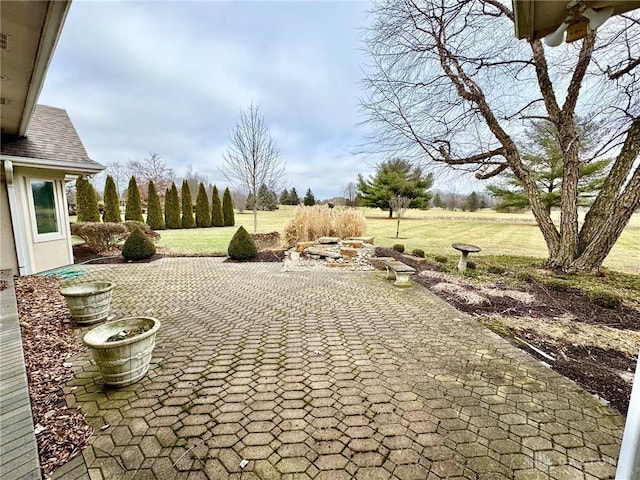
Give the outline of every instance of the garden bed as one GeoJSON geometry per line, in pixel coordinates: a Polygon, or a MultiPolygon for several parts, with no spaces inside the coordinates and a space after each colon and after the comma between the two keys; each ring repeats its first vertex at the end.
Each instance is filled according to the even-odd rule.
{"type": "Polygon", "coordinates": [[[504,257],[505,262],[511,261],[502,274],[491,274],[495,269],[495,259],[474,258],[477,268],[462,276],[455,271],[456,261],[454,255],[443,264],[430,259],[425,263],[412,262],[400,253],[388,248],[376,248],[376,255],[394,257],[414,267],[417,273],[412,278],[458,309],[475,317],[482,323],[517,346],[548,364],[555,370],[576,382],[588,391],[604,399],[623,414],[627,412],[635,367],[640,344],[640,279],[631,275],[609,278],[572,278],[543,270],[540,266],[504,257]],[[594,304],[587,293],[590,288],[605,288],[622,292],[625,301],[621,307],[613,309],[594,304]],[[553,358],[552,359],[535,351],[532,346],[553,358]]]}

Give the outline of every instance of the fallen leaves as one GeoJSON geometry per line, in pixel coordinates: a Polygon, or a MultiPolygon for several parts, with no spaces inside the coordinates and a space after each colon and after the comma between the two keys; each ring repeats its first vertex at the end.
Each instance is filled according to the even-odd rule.
{"type": "Polygon", "coordinates": [[[66,408],[62,386],[73,377],[72,364],[69,359],[85,349],[74,336],[71,327],[71,318],[64,299],[60,293],[60,286],[57,279],[49,277],[28,276],[16,278],[16,293],[26,367],[29,383],[29,389],[41,467],[46,477],[57,468],[84,449],[92,432],[83,415],[79,410],[66,408]]]}

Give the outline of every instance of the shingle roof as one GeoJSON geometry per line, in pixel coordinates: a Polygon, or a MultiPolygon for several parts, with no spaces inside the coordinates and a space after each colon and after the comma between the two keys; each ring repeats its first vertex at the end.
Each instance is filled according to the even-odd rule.
{"type": "Polygon", "coordinates": [[[0,148],[0,152],[4,155],[8,155],[55,162],[69,162],[94,169],[103,166],[89,157],[67,113],[64,109],[41,105],[36,105],[25,137],[18,138],[14,137],[7,138],[3,137],[0,148]]]}

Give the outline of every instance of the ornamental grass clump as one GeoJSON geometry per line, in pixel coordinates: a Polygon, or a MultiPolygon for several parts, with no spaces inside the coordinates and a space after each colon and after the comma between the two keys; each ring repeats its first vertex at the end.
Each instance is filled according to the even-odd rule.
{"type": "MultiPolygon", "coordinates": [[[[366,231],[366,219],[363,212],[352,208],[334,208],[332,211],[334,228],[336,236],[343,238],[363,236],[366,231]]],[[[327,207],[331,210],[330,206],[327,207]]]]}
{"type": "Polygon", "coordinates": [[[299,206],[295,208],[290,219],[285,225],[283,232],[284,239],[287,245],[292,246],[298,242],[315,240],[321,237],[336,236],[341,238],[362,236],[366,230],[366,221],[362,212],[351,209],[332,209],[325,205],[315,205],[313,206],[299,206]]]}
{"type": "Polygon", "coordinates": [[[228,248],[228,255],[234,260],[248,260],[256,257],[258,252],[256,244],[244,227],[240,226],[230,241],[228,248]]]}
{"type": "Polygon", "coordinates": [[[156,253],[156,248],[154,244],[147,235],[144,234],[140,228],[135,228],[125,242],[122,251],[122,256],[128,260],[142,260],[150,258],[156,253]]]}

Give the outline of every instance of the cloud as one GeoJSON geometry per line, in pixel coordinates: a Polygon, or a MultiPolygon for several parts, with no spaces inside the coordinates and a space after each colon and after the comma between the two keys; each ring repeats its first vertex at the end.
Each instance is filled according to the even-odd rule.
{"type": "Polygon", "coordinates": [[[219,171],[230,130],[236,125],[240,112],[252,102],[258,103],[287,163],[288,184],[302,192],[310,187],[318,199],[339,195],[347,182],[355,180],[357,172],[368,172],[371,168],[351,153],[364,141],[358,102],[362,56],[359,29],[365,25],[367,2],[73,2],[39,102],[67,109],[91,157],[102,163],[140,158],[152,151],[160,153],[181,176],[189,165],[218,183],[225,183],[219,171]]]}

